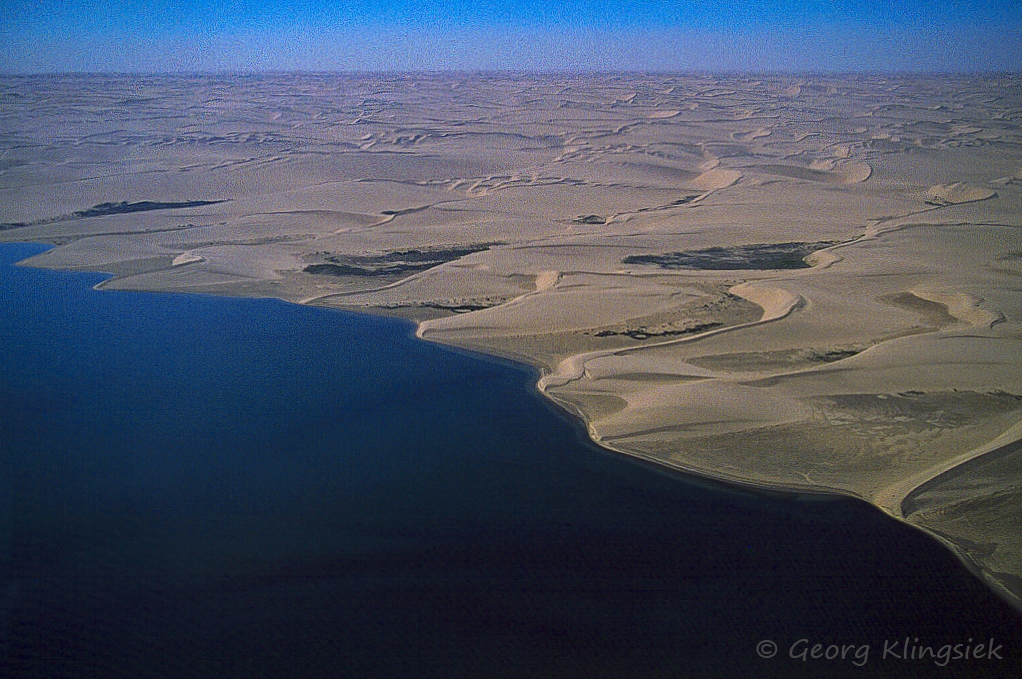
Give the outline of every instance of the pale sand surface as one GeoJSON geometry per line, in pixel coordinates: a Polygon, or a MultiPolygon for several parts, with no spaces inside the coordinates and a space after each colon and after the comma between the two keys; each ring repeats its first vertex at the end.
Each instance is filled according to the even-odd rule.
{"type": "Polygon", "coordinates": [[[1022,238],[1022,80],[1017,76],[806,76],[328,75],[4,77],[0,155],[0,241],[43,241],[59,246],[25,264],[112,272],[103,288],[261,296],[411,318],[428,340],[516,358],[542,368],[541,391],[585,419],[593,438],[612,449],[696,473],[748,484],[841,493],[860,497],[940,538],[1016,607],[1022,600],[1022,493],[1018,441],[1022,416],[1022,238]]]}

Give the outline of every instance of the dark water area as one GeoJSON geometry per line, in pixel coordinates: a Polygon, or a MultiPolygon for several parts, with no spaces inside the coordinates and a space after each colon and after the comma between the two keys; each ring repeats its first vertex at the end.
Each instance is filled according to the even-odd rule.
{"type": "Polygon", "coordinates": [[[768,498],[690,483],[596,448],[531,388],[536,376],[526,369],[453,352],[413,339],[408,324],[264,300],[93,291],[102,276],[7,266],[43,249],[40,245],[0,246],[0,640],[0,677],[455,677],[1016,677],[1022,660],[1021,617],[989,592],[937,543],[860,502],[768,498]],[[1002,659],[911,659],[911,647],[982,643],[992,638],[1002,659]],[[811,657],[816,643],[846,645],[845,658],[811,657]],[[779,653],[767,660],[756,653],[760,641],[775,641],[779,653]]]}

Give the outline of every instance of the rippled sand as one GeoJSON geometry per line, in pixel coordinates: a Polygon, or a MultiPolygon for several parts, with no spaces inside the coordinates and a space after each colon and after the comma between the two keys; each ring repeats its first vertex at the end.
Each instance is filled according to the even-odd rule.
{"type": "Polygon", "coordinates": [[[1022,547],[1018,442],[1022,435],[1022,307],[1020,297],[1022,202],[1022,80],[1017,76],[830,76],[808,77],[437,75],[288,75],[4,77],[0,174],[0,241],[43,241],[60,246],[27,262],[34,266],[100,270],[115,274],[102,288],[263,296],[417,319],[423,338],[516,358],[541,366],[543,393],[586,418],[593,438],[613,449],[697,473],[756,485],[838,492],[858,496],[940,538],[1016,607],[1022,599],[1022,547]]]}

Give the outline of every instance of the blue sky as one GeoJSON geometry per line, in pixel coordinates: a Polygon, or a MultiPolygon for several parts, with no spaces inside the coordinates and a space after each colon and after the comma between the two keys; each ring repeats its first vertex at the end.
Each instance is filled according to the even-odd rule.
{"type": "Polygon", "coordinates": [[[358,2],[323,0],[228,0],[212,3],[189,0],[4,0],[0,24],[0,70],[7,72],[239,70],[405,70],[428,69],[631,70],[936,71],[1022,70],[1022,10],[1017,2],[1002,0],[961,1],[934,4],[891,0],[708,2],[557,0],[365,0],[358,2]]]}

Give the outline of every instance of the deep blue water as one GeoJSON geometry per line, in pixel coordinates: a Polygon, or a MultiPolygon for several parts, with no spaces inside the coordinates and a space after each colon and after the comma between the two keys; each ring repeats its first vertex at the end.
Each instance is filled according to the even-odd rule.
{"type": "Polygon", "coordinates": [[[592,447],[576,425],[538,397],[529,370],[442,349],[413,339],[408,324],[262,300],[92,291],[100,276],[5,266],[44,249],[41,245],[0,246],[0,446],[0,677],[440,677],[1015,676],[1022,656],[1020,617],[986,590],[937,544],[861,503],[768,497],[692,483],[592,447]],[[948,664],[879,658],[884,642],[908,636],[933,645],[996,638],[1006,660],[948,664]],[[798,639],[871,646],[863,668],[838,660],[790,658],[790,645],[798,639]],[[754,652],[762,638],[778,642],[779,657],[764,661],[754,652]]]}

